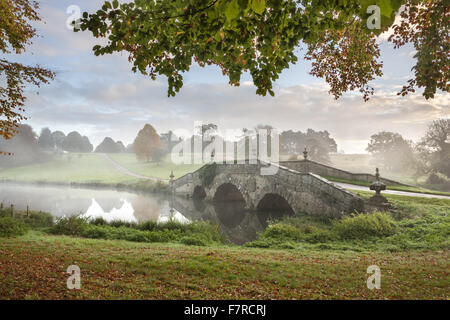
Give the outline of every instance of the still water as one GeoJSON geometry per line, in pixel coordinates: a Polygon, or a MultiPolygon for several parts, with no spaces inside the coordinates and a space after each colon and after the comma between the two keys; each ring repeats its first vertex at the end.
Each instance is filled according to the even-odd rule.
{"type": "Polygon", "coordinates": [[[200,220],[209,221],[218,225],[227,236],[229,241],[236,244],[241,244],[256,239],[258,234],[264,230],[267,225],[268,214],[248,211],[244,209],[244,203],[239,201],[213,203],[175,197],[170,200],[170,196],[155,194],[144,194],[110,190],[78,188],[59,186],[50,186],[19,184],[0,183],[0,201],[5,206],[12,204],[19,210],[25,210],[28,204],[30,210],[49,212],[56,218],[78,215],[85,217],[101,217],[108,221],[119,220],[133,222],[141,222],[151,220],[162,222],[172,219],[185,223],[200,220]]]}

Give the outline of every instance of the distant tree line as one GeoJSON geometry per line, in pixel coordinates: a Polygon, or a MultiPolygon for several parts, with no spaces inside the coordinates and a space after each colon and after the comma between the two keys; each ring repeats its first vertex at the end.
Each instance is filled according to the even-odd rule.
{"type": "Polygon", "coordinates": [[[0,150],[4,151],[6,155],[0,155],[0,166],[17,166],[46,161],[49,159],[49,155],[43,152],[38,143],[37,136],[30,125],[20,124],[17,128],[17,134],[11,139],[0,138],[0,150]]]}
{"type": "Polygon", "coordinates": [[[428,183],[450,185],[450,119],[439,119],[430,123],[424,136],[416,143],[410,140],[404,139],[399,133],[382,131],[371,136],[371,139],[366,150],[373,155],[377,164],[381,167],[392,172],[404,172],[413,173],[417,176],[428,175],[428,183]]]}
{"type": "Polygon", "coordinates": [[[97,147],[95,150],[96,153],[119,153],[126,152],[126,149],[123,143],[120,141],[115,142],[112,138],[108,137],[106,137],[97,147]]]}
{"type": "Polygon", "coordinates": [[[12,166],[25,165],[33,163],[47,161],[51,159],[51,152],[56,153],[71,152],[88,153],[93,151],[93,146],[90,142],[88,137],[82,135],[75,131],[71,132],[66,136],[63,132],[59,131],[52,132],[49,128],[42,129],[39,136],[35,133],[31,126],[24,124],[18,126],[16,136],[11,139],[0,139],[0,148],[8,154],[4,156],[0,156],[0,165],[5,166],[12,166]]]}
{"type": "Polygon", "coordinates": [[[172,143],[172,133],[162,134],[166,139],[162,139],[151,125],[147,124],[139,132],[134,142],[126,147],[121,141],[114,141],[111,137],[106,137],[95,149],[87,136],[82,136],[78,131],[73,131],[66,135],[61,131],[56,131],[52,132],[49,128],[43,128],[38,136],[34,131],[30,125],[22,124],[18,126],[16,136],[11,139],[0,138],[0,150],[4,151],[5,155],[0,156],[0,166],[16,166],[25,165],[51,160],[52,154],[75,153],[122,153],[124,152],[135,153],[139,161],[160,161],[164,155],[170,152],[172,143]]]}
{"type": "Polygon", "coordinates": [[[316,131],[312,129],[307,129],[306,132],[296,131],[291,130],[283,131],[280,135],[280,154],[286,154],[293,155],[293,159],[295,159],[297,155],[301,155],[305,149],[307,150],[309,159],[323,163],[330,163],[329,153],[337,153],[337,143],[330,135],[328,131],[316,131]]]}
{"type": "Polygon", "coordinates": [[[38,144],[43,150],[48,151],[62,151],[73,152],[88,153],[93,151],[93,146],[87,136],[83,136],[75,130],[71,132],[66,136],[63,132],[59,131],[52,132],[49,128],[42,129],[38,139],[38,144]]]}

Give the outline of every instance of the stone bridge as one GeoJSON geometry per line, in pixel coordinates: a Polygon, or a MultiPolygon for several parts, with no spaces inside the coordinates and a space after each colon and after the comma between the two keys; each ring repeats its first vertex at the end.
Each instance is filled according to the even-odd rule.
{"type": "Polygon", "coordinates": [[[284,210],[297,213],[304,213],[337,217],[364,209],[364,201],[358,196],[340,187],[317,175],[310,173],[299,172],[279,165],[277,172],[272,175],[261,175],[261,169],[267,165],[260,164],[221,164],[207,165],[193,172],[183,176],[171,182],[174,194],[190,198],[218,201],[244,200],[246,209],[271,210],[284,210]],[[215,166],[212,178],[208,186],[203,185],[205,179],[201,177],[215,166]]]}

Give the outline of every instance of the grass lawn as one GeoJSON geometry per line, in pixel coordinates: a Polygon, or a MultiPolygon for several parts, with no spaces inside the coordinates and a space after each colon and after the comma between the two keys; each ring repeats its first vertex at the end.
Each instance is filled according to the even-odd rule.
{"type": "Polygon", "coordinates": [[[144,162],[138,162],[135,155],[131,153],[122,153],[118,154],[109,154],[109,157],[118,163],[132,172],[142,175],[155,178],[166,179],[168,180],[170,175],[171,171],[173,171],[176,179],[188,173],[196,170],[202,166],[202,165],[185,164],[181,165],[177,165],[172,163],[170,156],[163,159],[162,163],[144,162]]]}
{"type": "Polygon", "coordinates": [[[72,154],[69,162],[67,155],[61,156],[57,156],[51,161],[43,163],[19,167],[0,169],[0,179],[23,181],[30,182],[34,181],[57,182],[65,182],[92,183],[96,182],[109,183],[116,183],[137,182],[138,179],[128,176],[122,173],[100,155],[92,153],[93,154],[72,154]]]}
{"type": "MultiPolygon", "coordinates": [[[[144,180],[129,176],[121,172],[100,154],[90,153],[92,154],[71,154],[70,162],[67,155],[61,156],[57,156],[51,161],[43,163],[19,167],[0,169],[0,179],[13,180],[24,182],[64,182],[68,183],[72,182],[81,183],[134,183],[144,180]]],[[[165,179],[169,179],[170,172],[173,171],[176,178],[193,171],[199,168],[199,165],[173,165],[168,158],[159,164],[138,162],[134,154],[110,154],[109,157],[133,173],[139,174],[150,177],[165,179]]]]}
{"type": "MultiPolygon", "coordinates": [[[[446,192],[433,190],[419,187],[400,186],[398,185],[387,185],[387,189],[390,190],[403,191],[408,192],[419,193],[430,194],[439,195],[450,196],[450,192],[446,192]]],[[[356,185],[361,186],[365,186],[369,187],[371,184],[370,182],[358,181],[339,178],[332,177],[328,176],[322,176],[325,178],[330,181],[338,182],[356,185]]]]}
{"type": "MultiPolygon", "coordinates": [[[[420,195],[414,196],[406,196],[394,194],[381,194],[387,198],[389,202],[393,203],[395,205],[399,205],[403,211],[410,207],[414,208],[415,214],[424,213],[424,212],[431,213],[430,210],[433,211],[432,207],[433,208],[437,207],[441,207],[445,209],[450,214],[450,199],[429,198],[421,197],[420,195]]],[[[373,192],[356,190],[352,189],[347,189],[350,191],[361,196],[366,199],[371,198],[374,194],[373,192]]]]}
{"type": "Polygon", "coordinates": [[[211,299],[449,299],[449,271],[450,251],[419,251],[394,253],[340,252],[297,250],[271,250],[223,246],[211,247],[198,247],[173,244],[146,244],[123,241],[95,240],[47,235],[34,231],[19,238],[0,238],[0,299],[211,299]],[[65,273],[69,265],[78,265],[81,270],[81,290],[68,290],[65,285],[69,275],[65,273]],[[367,268],[372,264],[381,268],[381,290],[371,290],[366,288],[367,268]]]}

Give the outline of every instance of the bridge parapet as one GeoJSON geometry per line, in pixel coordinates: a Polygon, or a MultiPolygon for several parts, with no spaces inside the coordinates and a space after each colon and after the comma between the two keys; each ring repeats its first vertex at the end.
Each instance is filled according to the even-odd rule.
{"type": "MultiPolygon", "coordinates": [[[[288,167],[299,172],[309,172],[323,176],[334,177],[334,178],[343,179],[351,181],[372,182],[376,181],[375,175],[368,173],[355,173],[344,170],[314,161],[307,159],[303,159],[301,160],[296,160],[282,161],[281,164],[283,166],[288,167]]],[[[384,178],[380,178],[380,181],[388,185],[398,185],[409,186],[407,185],[390,179],[384,178]]]]}

